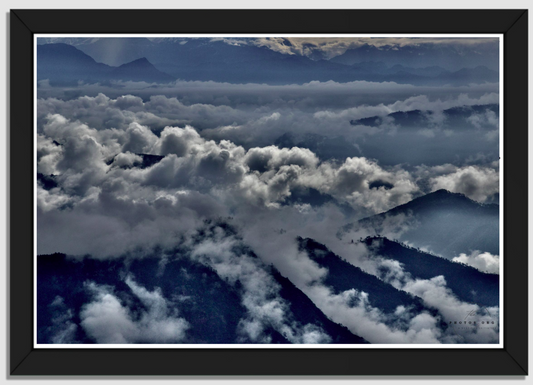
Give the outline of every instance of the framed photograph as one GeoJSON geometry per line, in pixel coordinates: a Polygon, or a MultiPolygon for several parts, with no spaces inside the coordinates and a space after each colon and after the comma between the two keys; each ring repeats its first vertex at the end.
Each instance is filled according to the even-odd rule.
{"type": "Polygon", "coordinates": [[[10,18],[10,370],[12,375],[527,375],[527,10],[410,11],[306,10],[164,10],[12,10],[10,18]]]}

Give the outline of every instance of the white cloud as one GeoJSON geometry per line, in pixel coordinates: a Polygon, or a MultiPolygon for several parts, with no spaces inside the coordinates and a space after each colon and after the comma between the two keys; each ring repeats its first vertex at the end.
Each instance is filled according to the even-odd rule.
{"type": "Polygon", "coordinates": [[[499,332],[498,321],[495,327],[488,329],[483,329],[480,321],[498,320],[498,307],[486,308],[482,308],[478,305],[462,302],[457,299],[446,285],[445,277],[441,276],[437,276],[429,280],[418,279],[409,281],[403,289],[423,299],[424,303],[437,309],[446,322],[454,322],[466,320],[472,322],[475,320],[477,327],[462,328],[447,328],[447,336],[453,341],[457,342],[456,338],[460,338],[462,343],[497,343],[499,340],[499,332]],[[490,315],[486,315],[488,311],[490,315]]]}
{"type": "Polygon", "coordinates": [[[395,344],[407,344],[411,343],[430,344],[439,343],[440,329],[436,326],[436,321],[430,314],[419,315],[411,319],[407,331],[386,325],[387,317],[378,309],[372,307],[369,303],[369,294],[352,289],[335,295],[327,287],[316,285],[303,288],[303,290],[324,313],[334,321],[348,327],[354,334],[359,335],[372,343],[395,344]],[[354,301],[357,305],[353,305],[354,301]]]}
{"type": "Polygon", "coordinates": [[[133,167],[134,165],[138,165],[142,163],[142,157],[133,153],[129,152],[124,152],[126,153],[121,153],[117,154],[115,158],[113,160],[113,166],[122,167],[133,167]]]}
{"type": "Polygon", "coordinates": [[[136,122],[131,122],[128,127],[125,134],[126,140],[122,147],[122,151],[126,152],[139,153],[150,153],[153,146],[157,140],[157,136],[146,126],[140,124],[136,122]]]}
{"type": "Polygon", "coordinates": [[[229,44],[248,44],[267,47],[271,50],[285,54],[292,55],[312,56],[317,52],[321,53],[324,58],[328,59],[343,54],[346,50],[360,47],[364,45],[374,46],[379,48],[383,47],[394,48],[410,46],[415,47],[426,45],[448,45],[461,47],[490,45],[495,45],[498,40],[490,39],[484,39],[452,38],[448,39],[416,38],[418,39],[395,37],[373,38],[346,38],[288,37],[270,37],[268,38],[246,39],[240,39],[236,42],[232,39],[222,39],[229,44]]]}
{"type": "Polygon", "coordinates": [[[498,255],[493,255],[487,252],[483,252],[476,250],[469,255],[462,253],[458,256],[451,259],[455,262],[458,262],[466,264],[476,268],[481,271],[494,274],[499,274],[499,270],[500,262],[498,255]]]}
{"type": "Polygon", "coordinates": [[[191,258],[213,268],[221,278],[233,285],[238,282],[243,286],[242,303],[247,311],[246,317],[240,320],[239,327],[243,342],[251,341],[261,343],[270,343],[270,337],[266,331],[270,326],[276,330],[292,343],[327,343],[332,339],[319,327],[312,324],[300,325],[294,320],[288,304],[279,294],[281,287],[273,278],[268,268],[261,259],[249,254],[249,250],[233,236],[228,236],[220,226],[202,231],[207,232],[205,239],[192,246],[191,258]]]}
{"type": "Polygon", "coordinates": [[[430,181],[433,191],[441,189],[445,189],[452,192],[461,193],[476,201],[483,202],[492,197],[499,192],[499,170],[491,167],[469,166],[459,168],[455,168],[454,172],[434,177],[430,181]]]}
{"type": "Polygon", "coordinates": [[[187,321],[177,316],[176,304],[169,304],[157,287],[155,291],[150,292],[133,281],[132,277],[128,276],[125,281],[128,286],[148,310],[140,311],[140,316],[135,316],[130,309],[123,305],[117,296],[112,293],[112,289],[106,286],[98,285],[93,282],[88,282],[84,285],[94,297],[94,301],[84,305],[80,314],[81,325],[89,336],[95,339],[97,343],[110,344],[149,343],[172,343],[181,342],[186,336],[186,331],[190,326],[187,321]]]}
{"type": "Polygon", "coordinates": [[[495,128],[499,127],[499,120],[495,112],[491,110],[487,110],[482,114],[475,113],[466,119],[477,128],[482,128],[483,126],[487,126],[495,128]]]}
{"type": "MultiPolygon", "coordinates": [[[[302,289],[323,311],[335,321],[341,323],[371,342],[398,343],[393,341],[410,341],[405,343],[414,343],[415,339],[424,344],[424,336],[434,339],[433,343],[496,343],[499,339],[499,323],[486,329],[482,326],[481,321],[491,321],[498,320],[498,307],[483,308],[475,304],[460,301],[448,287],[444,276],[438,276],[431,279],[413,279],[409,273],[404,271],[402,263],[376,255],[372,248],[365,250],[359,249],[353,244],[344,243],[344,249],[336,242],[336,253],[352,264],[390,284],[396,288],[421,298],[425,306],[438,311],[440,317],[435,318],[426,312],[412,314],[401,307],[396,310],[397,319],[408,323],[407,331],[405,335],[396,330],[388,330],[387,317],[377,309],[371,308],[366,301],[359,301],[358,310],[346,309],[339,299],[344,298],[344,303],[354,303],[346,300],[356,294],[345,292],[334,297],[326,288],[317,289],[312,287],[302,289]],[[459,329],[447,326],[443,331],[438,324],[440,318],[447,323],[467,320],[471,322],[476,321],[477,326],[459,329]]],[[[365,296],[365,300],[371,300],[371,296],[365,296]]]]}

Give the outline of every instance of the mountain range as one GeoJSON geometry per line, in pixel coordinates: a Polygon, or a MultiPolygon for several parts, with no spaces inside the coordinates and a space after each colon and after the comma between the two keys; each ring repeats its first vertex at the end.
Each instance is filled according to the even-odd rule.
{"type": "Polygon", "coordinates": [[[342,54],[332,58],[331,61],[347,65],[352,65],[367,61],[370,62],[392,62],[397,65],[411,67],[443,67],[451,71],[456,71],[462,68],[473,67],[487,65],[493,70],[498,70],[498,50],[488,46],[483,50],[462,50],[452,45],[423,44],[401,47],[387,45],[380,47],[374,45],[365,44],[349,49],[342,54]]]}
{"type": "MultiPolygon", "coordinates": [[[[493,41],[486,45],[479,44],[475,50],[452,44],[412,44],[404,46],[393,44],[372,45],[367,43],[362,44],[357,47],[350,47],[340,54],[330,55],[311,44],[306,45],[306,57],[316,61],[325,60],[346,65],[364,65],[369,62],[372,67],[380,66],[384,68],[397,65],[408,67],[441,67],[449,71],[456,71],[462,68],[473,68],[480,65],[484,65],[497,72],[499,64],[499,49],[497,43],[493,41]]],[[[144,56],[155,63],[164,62],[176,52],[185,52],[196,44],[200,44],[207,48],[211,46],[224,51],[223,44],[227,45],[226,49],[238,52],[235,48],[242,48],[244,52],[252,54],[259,52],[252,48],[265,48],[276,53],[280,53],[264,44],[254,44],[252,39],[247,43],[238,38],[190,38],[182,37],[170,38],[40,38],[37,44],[45,44],[61,42],[74,46],[101,62],[114,66],[118,66],[144,56]],[[247,47],[252,49],[244,51],[247,47]]],[[[279,39],[281,45],[285,47],[294,46],[288,38],[279,39]]]]}
{"type": "Polygon", "coordinates": [[[499,82],[498,72],[483,65],[450,70],[435,65],[423,67],[410,67],[399,63],[389,64],[382,62],[364,61],[366,56],[361,56],[361,62],[349,64],[340,60],[313,60],[305,56],[283,54],[264,47],[252,45],[233,45],[220,41],[212,41],[208,39],[194,39],[177,42],[173,40],[165,41],[155,44],[147,39],[133,43],[120,45],[121,52],[115,53],[123,59],[128,61],[117,66],[112,66],[98,62],[93,58],[113,50],[113,40],[100,39],[93,43],[74,46],[62,43],[40,44],[37,49],[38,61],[38,80],[49,79],[52,84],[81,81],[88,82],[99,82],[124,80],[167,83],[176,79],[186,80],[227,82],[233,83],[301,84],[313,81],[322,81],[351,82],[355,81],[388,82],[418,85],[462,85],[499,82]]]}

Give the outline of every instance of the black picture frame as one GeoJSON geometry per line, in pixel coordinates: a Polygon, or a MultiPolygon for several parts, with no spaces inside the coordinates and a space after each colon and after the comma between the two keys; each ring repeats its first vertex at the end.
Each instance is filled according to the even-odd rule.
{"type": "Polygon", "coordinates": [[[43,375],[249,375],[344,375],[506,375],[523,376],[528,374],[527,256],[528,142],[528,10],[522,10],[11,10],[10,19],[10,238],[9,261],[9,372],[11,376],[43,375]],[[502,33],[504,38],[504,254],[509,257],[504,259],[504,347],[500,349],[85,349],[33,349],[33,191],[35,184],[33,169],[33,35],[37,33],[337,33],[425,33],[502,33]]]}

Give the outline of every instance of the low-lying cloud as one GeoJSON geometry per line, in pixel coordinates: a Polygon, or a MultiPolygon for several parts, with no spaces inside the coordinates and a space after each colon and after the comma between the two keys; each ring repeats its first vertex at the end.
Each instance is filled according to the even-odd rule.
{"type": "Polygon", "coordinates": [[[131,276],[127,276],[125,282],[132,292],[147,309],[135,315],[128,307],[123,304],[117,296],[113,294],[113,288],[89,281],[84,284],[93,297],[93,301],[85,305],[80,313],[81,325],[87,334],[99,343],[106,344],[151,343],[175,343],[182,342],[186,336],[186,331],[190,326],[188,322],[182,318],[178,317],[178,309],[175,303],[169,304],[158,288],[151,292],[136,283],[131,276]]]}
{"type": "Polygon", "coordinates": [[[466,264],[484,272],[496,274],[499,274],[499,270],[500,262],[498,255],[493,255],[487,252],[482,252],[478,250],[474,250],[470,255],[463,253],[456,257],[452,259],[454,262],[458,262],[466,264]]]}

